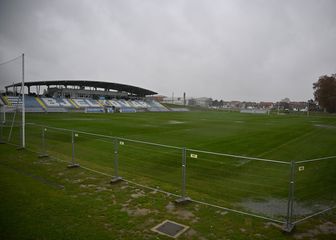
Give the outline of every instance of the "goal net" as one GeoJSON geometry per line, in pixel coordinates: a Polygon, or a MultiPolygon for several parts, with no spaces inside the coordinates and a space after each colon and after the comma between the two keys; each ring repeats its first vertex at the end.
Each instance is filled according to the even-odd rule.
{"type": "Polygon", "coordinates": [[[9,59],[0,59],[0,130],[1,128],[0,137],[0,141],[16,145],[21,148],[25,148],[25,119],[24,96],[24,56],[23,54],[15,58],[9,59]]]}

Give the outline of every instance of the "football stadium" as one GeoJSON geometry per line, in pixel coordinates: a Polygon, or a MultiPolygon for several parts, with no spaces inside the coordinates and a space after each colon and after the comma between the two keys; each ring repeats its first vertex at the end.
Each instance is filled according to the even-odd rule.
{"type": "MultiPolygon", "coordinates": [[[[272,224],[287,232],[291,232],[296,225],[314,224],[317,219],[327,216],[335,210],[336,164],[335,136],[336,122],[334,116],[323,114],[298,115],[292,114],[254,114],[191,108],[160,103],[153,98],[157,92],[139,87],[110,82],[83,80],[53,80],[46,81],[19,82],[4,85],[1,95],[1,129],[2,165],[12,168],[18,174],[52,188],[61,189],[73,188],[77,185],[77,195],[90,194],[88,198],[96,198],[95,193],[85,191],[92,185],[97,192],[104,192],[104,204],[113,208],[105,198],[109,196],[109,189],[119,187],[118,194],[123,194],[130,185],[135,190],[127,201],[132,200],[155,205],[159,196],[165,196],[165,205],[187,212],[192,208],[208,208],[216,212],[218,220],[228,213],[230,221],[239,222],[236,218],[272,224]],[[98,176],[105,180],[92,184],[87,180],[98,176]],[[14,159],[21,159],[19,166],[12,167],[14,159]],[[81,175],[86,176],[86,180],[82,180],[81,175]]],[[[123,208],[131,216],[135,214],[145,218],[148,214],[132,210],[128,203],[123,208]]],[[[186,227],[193,225],[192,216],[180,219],[186,227]]],[[[81,208],[74,203],[76,211],[81,208]]],[[[149,211],[157,213],[158,209],[149,211]]]]}
{"type": "Polygon", "coordinates": [[[136,1],[132,0],[72,1],[2,0],[0,7],[0,240],[169,240],[336,240],[336,29],[336,0],[297,0],[293,1],[227,0],[208,1],[204,0],[136,1]]]}
{"type": "MultiPolygon", "coordinates": [[[[138,87],[115,83],[96,81],[78,81],[46,81],[30,82],[23,84],[27,89],[28,93],[25,97],[25,112],[89,112],[93,113],[134,112],[151,111],[155,112],[162,111],[167,111],[167,109],[156,101],[144,101],[145,97],[158,94],[152,91],[138,87]],[[42,95],[41,89],[44,89],[44,94],[42,95]],[[36,90],[32,94],[32,89],[36,90]]],[[[17,83],[5,87],[5,94],[2,100],[8,111],[14,111],[16,106],[22,104],[17,89],[21,87],[21,83],[17,83]]]]}

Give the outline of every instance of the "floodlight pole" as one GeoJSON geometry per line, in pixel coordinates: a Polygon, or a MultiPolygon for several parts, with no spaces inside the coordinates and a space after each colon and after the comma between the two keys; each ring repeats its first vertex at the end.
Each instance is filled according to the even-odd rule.
{"type": "Polygon", "coordinates": [[[25,75],[24,76],[25,67],[24,69],[25,56],[23,52],[22,57],[22,81],[21,85],[22,103],[22,148],[25,148],[25,105],[24,88],[24,83],[25,75]]]}

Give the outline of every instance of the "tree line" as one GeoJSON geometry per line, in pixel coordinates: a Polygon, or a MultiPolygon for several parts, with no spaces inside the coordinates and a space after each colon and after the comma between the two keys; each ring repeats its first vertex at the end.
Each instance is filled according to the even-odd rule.
{"type": "Polygon", "coordinates": [[[327,75],[320,76],[317,82],[313,83],[314,94],[315,102],[316,100],[321,108],[322,108],[327,112],[331,113],[335,113],[336,111],[336,74],[333,74],[329,76],[327,75]]]}

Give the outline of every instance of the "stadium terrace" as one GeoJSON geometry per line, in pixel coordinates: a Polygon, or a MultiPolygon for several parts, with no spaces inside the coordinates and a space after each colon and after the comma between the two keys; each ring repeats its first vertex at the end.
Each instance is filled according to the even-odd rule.
{"type": "MultiPolygon", "coordinates": [[[[156,101],[145,98],[157,94],[156,92],[146,89],[134,86],[116,83],[98,81],[76,80],[55,80],[53,81],[43,81],[25,82],[24,85],[27,89],[28,94],[25,97],[25,106],[27,112],[66,112],[70,111],[89,112],[139,112],[147,111],[158,112],[167,111],[169,110],[156,101]],[[35,92],[31,91],[35,88],[35,92]]],[[[1,97],[2,104],[7,106],[7,111],[14,110],[16,106],[19,106],[23,103],[19,93],[21,90],[21,83],[17,83],[5,86],[5,93],[1,97]]]]}

